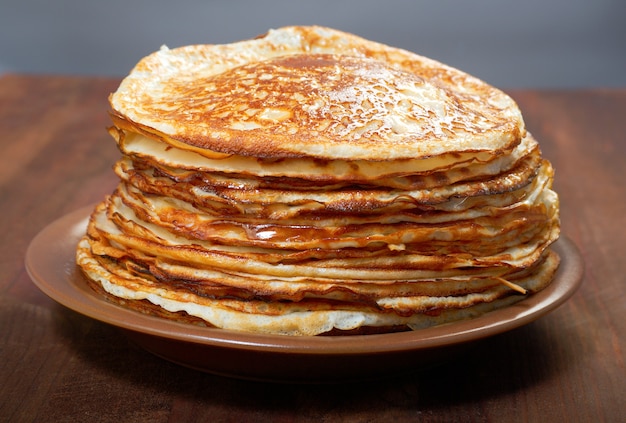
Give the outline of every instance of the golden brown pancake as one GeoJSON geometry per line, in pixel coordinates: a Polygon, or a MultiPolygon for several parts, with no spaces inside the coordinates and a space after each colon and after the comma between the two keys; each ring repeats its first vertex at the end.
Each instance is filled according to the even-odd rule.
{"type": "Polygon", "coordinates": [[[511,304],[546,287],[552,280],[560,259],[549,247],[559,236],[559,199],[551,189],[554,171],[542,156],[537,141],[527,132],[517,104],[503,92],[463,72],[415,54],[323,27],[286,27],[251,40],[224,45],[200,45],[161,50],[141,60],[110,97],[113,125],[109,130],[123,155],[114,167],[120,183],[115,191],[96,207],[77,250],[77,262],[96,291],[122,306],[172,319],[226,329],[288,335],[351,334],[421,328],[472,317],[511,304]]]}

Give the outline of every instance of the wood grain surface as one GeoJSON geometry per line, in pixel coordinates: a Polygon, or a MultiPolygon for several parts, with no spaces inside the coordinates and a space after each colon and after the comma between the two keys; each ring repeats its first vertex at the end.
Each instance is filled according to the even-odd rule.
{"type": "Polygon", "coordinates": [[[42,294],[26,275],[23,256],[32,238],[50,222],[76,209],[98,201],[117,184],[111,168],[119,153],[106,131],[109,120],[107,97],[120,81],[115,79],[57,76],[6,75],[0,78],[0,233],[0,422],[216,422],[220,421],[291,422],[326,421],[357,422],[421,421],[426,422],[622,422],[626,415],[626,286],[626,90],[516,91],[509,93],[519,102],[530,130],[540,142],[544,155],[552,161],[557,173],[555,187],[561,199],[563,233],[579,247],[585,262],[585,276],[580,290],[558,310],[524,327],[476,343],[465,354],[439,366],[367,383],[323,385],[287,385],[240,381],[202,373],[167,362],[140,349],[115,328],[70,311],[42,294]]]}

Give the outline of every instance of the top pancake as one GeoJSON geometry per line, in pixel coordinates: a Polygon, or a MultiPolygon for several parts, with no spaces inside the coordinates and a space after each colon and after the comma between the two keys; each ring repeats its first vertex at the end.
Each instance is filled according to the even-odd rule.
{"type": "Polygon", "coordinates": [[[512,99],[497,89],[465,73],[424,57],[338,31],[320,27],[287,27],[272,31],[256,39],[223,45],[198,45],[172,49],[165,48],[141,60],[110,98],[115,118],[138,132],[157,138],[180,149],[193,151],[211,159],[225,159],[231,156],[255,157],[262,160],[297,159],[361,161],[392,161],[484,153],[481,160],[487,161],[513,149],[526,133],[520,111],[512,99]]]}

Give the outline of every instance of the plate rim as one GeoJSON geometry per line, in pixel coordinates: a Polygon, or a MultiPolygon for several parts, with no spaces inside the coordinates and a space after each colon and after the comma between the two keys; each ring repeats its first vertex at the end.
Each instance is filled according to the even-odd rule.
{"type": "Polygon", "coordinates": [[[75,262],[75,248],[80,237],[84,234],[89,216],[94,208],[93,204],[66,214],[45,226],[31,241],[25,254],[25,267],[33,283],[48,297],[67,308],[93,319],[122,329],[171,340],[217,347],[243,349],[279,353],[318,355],[343,355],[376,354],[446,347],[486,338],[523,326],[553,311],[567,301],[578,289],[582,283],[584,266],[579,250],[571,240],[562,234],[552,247],[561,255],[561,262],[553,282],[543,290],[514,304],[471,319],[454,322],[413,331],[383,334],[336,336],[297,337],[282,335],[260,334],[190,325],[140,313],[107,301],[90,288],[75,262]],[[54,269],[54,275],[45,274],[48,268],[54,269]]]}

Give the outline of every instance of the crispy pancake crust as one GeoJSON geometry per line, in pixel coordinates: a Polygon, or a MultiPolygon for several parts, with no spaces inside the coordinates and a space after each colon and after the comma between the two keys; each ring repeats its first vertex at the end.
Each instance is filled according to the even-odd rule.
{"type": "Polygon", "coordinates": [[[164,49],[142,60],[110,98],[111,105],[119,119],[138,124],[170,141],[178,142],[209,156],[232,155],[271,159],[311,157],[326,160],[370,160],[379,161],[422,158],[450,153],[486,151],[496,154],[518,143],[525,133],[522,116],[514,101],[497,89],[460,71],[412,53],[373,42],[342,32],[320,27],[285,27],[255,39],[226,45],[196,45],[171,50],[164,49]]]}

